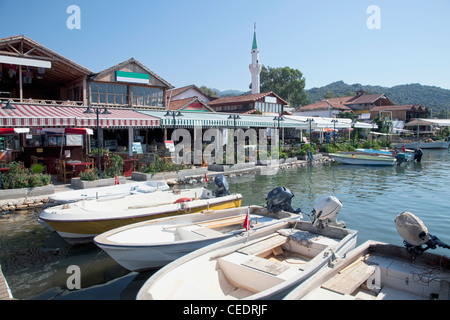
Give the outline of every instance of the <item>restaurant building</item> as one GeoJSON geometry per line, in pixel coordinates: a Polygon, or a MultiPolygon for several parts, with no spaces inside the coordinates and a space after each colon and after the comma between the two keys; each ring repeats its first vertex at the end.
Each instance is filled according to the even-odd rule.
{"type": "Polygon", "coordinates": [[[30,156],[49,157],[56,158],[64,154],[76,159],[89,152],[90,148],[99,142],[111,145],[111,149],[122,144],[131,153],[131,145],[135,138],[144,138],[149,135],[141,133],[159,128],[161,120],[135,111],[137,109],[149,109],[164,110],[166,106],[166,92],[173,87],[166,81],[133,58],[98,73],[92,71],[47,48],[26,36],[22,35],[0,39],[0,128],[14,129],[3,138],[4,151],[1,158],[5,161],[16,160],[24,161],[25,165],[29,166],[30,156]],[[85,129],[76,132],[69,128],[85,129]],[[88,106],[93,113],[86,113],[88,106]],[[104,114],[105,107],[109,114],[104,114]]]}

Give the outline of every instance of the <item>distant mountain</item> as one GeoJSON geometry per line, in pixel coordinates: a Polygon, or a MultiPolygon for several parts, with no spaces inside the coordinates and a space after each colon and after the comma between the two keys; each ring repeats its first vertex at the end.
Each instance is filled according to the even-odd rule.
{"type": "Polygon", "coordinates": [[[219,97],[226,97],[233,96],[237,96],[249,93],[251,93],[250,91],[248,92],[244,92],[237,90],[229,90],[221,91],[217,89],[213,88],[212,89],[212,90],[217,92],[219,97]]]}
{"type": "Polygon", "coordinates": [[[362,90],[372,94],[384,93],[395,105],[417,104],[433,108],[433,113],[450,107],[450,90],[444,89],[437,87],[418,84],[412,84],[400,85],[392,87],[388,87],[354,84],[350,85],[345,83],[342,81],[338,81],[322,87],[306,90],[310,103],[314,103],[324,99],[325,95],[333,93],[335,97],[353,95],[355,91],[362,90]]]}

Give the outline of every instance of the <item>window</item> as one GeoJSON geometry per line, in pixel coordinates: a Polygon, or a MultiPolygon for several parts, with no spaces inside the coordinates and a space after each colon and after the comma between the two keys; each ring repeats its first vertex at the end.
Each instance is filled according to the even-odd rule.
{"type": "Polygon", "coordinates": [[[163,107],[163,90],[161,89],[149,87],[132,86],[132,104],[136,106],[142,106],[163,107]]]}
{"type": "Polygon", "coordinates": [[[95,82],[91,84],[91,103],[105,104],[112,105],[121,105],[128,104],[128,87],[125,85],[106,83],[95,83],[95,82]]]}

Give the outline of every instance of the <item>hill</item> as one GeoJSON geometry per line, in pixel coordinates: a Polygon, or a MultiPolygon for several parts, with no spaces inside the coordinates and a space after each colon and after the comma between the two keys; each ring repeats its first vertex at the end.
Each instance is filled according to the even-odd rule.
{"type": "Polygon", "coordinates": [[[311,104],[323,99],[327,93],[333,93],[335,97],[343,96],[347,96],[359,90],[363,90],[373,94],[382,93],[386,94],[389,99],[396,105],[414,104],[418,104],[432,108],[433,113],[445,110],[450,106],[450,90],[445,89],[433,86],[429,86],[418,84],[408,84],[391,87],[374,86],[368,85],[354,84],[350,85],[345,83],[342,81],[338,81],[319,88],[312,88],[306,91],[311,104]]]}
{"type": "Polygon", "coordinates": [[[244,92],[237,90],[229,90],[221,91],[217,89],[213,88],[212,90],[216,92],[217,92],[219,97],[240,96],[239,95],[247,94],[250,92],[244,92]]]}

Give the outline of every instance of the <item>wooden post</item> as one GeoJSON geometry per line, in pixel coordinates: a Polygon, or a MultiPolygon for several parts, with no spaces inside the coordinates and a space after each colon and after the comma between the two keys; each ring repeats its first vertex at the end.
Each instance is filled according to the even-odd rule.
{"type": "Polygon", "coordinates": [[[20,98],[20,102],[24,101],[23,100],[23,88],[22,71],[22,65],[19,65],[19,88],[20,98]]]}

